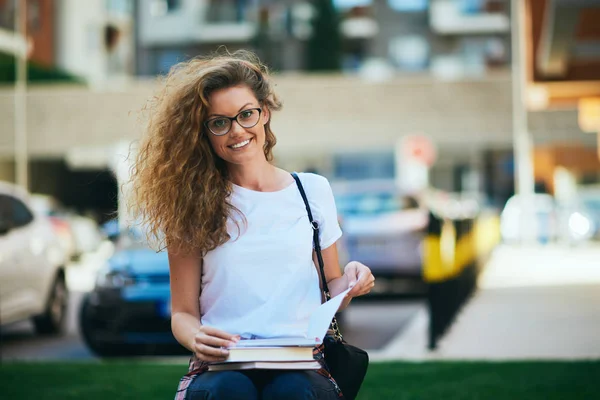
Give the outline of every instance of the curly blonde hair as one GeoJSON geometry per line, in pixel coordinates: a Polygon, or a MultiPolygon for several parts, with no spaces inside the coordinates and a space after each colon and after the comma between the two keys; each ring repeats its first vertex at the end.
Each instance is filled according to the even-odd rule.
{"type": "MultiPolygon", "coordinates": [[[[158,244],[159,250],[164,250],[167,245],[186,254],[193,253],[203,255],[230,240],[226,225],[227,219],[235,212],[242,214],[228,200],[232,190],[225,161],[217,156],[210,143],[204,125],[211,93],[218,90],[243,85],[251,89],[259,103],[270,111],[281,110],[281,103],[273,91],[268,70],[253,53],[246,51],[237,51],[233,53],[218,54],[203,58],[197,58],[177,64],[164,79],[161,90],[146,106],[149,116],[146,136],[141,143],[131,173],[132,196],[129,207],[138,222],[146,228],[150,242],[158,244]]],[[[270,163],[273,158],[272,150],[276,143],[276,137],[270,128],[270,119],[265,125],[266,138],[263,152],[270,163]]]]}

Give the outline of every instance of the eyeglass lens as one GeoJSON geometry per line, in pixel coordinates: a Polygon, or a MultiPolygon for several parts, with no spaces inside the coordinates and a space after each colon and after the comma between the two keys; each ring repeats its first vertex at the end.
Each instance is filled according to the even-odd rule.
{"type": "MultiPolygon", "coordinates": [[[[239,113],[236,117],[236,119],[240,126],[246,128],[250,128],[256,125],[259,119],[260,114],[258,109],[252,109],[248,110],[245,110],[239,113]]],[[[223,135],[229,132],[231,128],[232,123],[231,119],[222,117],[224,118],[215,118],[209,121],[208,126],[212,133],[216,135],[223,135]]]]}

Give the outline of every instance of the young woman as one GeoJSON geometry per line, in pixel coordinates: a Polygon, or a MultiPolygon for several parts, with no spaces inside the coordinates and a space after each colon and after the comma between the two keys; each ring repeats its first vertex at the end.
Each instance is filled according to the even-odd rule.
{"type": "MultiPolygon", "coordinates": [[[[149,134],[144,140],[139,151],[132,178],[138,215],[157,239],[163,238],[169,255],[172,304],[172,331],[177,340],[193,353],[188,374],[180,381],[176,399],[315,399],[340,398],[342,394],[328,372],[319,348],[315,348],[315,356],[324,367],[320,370],[295,371],[265,370],[206,372],[209,363],[226,360],[227,348],[243,338],[302,336],[310,314],[321,302],[318,272],[313,261],[312,230],[302,198],[291,174],[272,165],[272,151],[276,141],[270,126],[272,114],[282,106],[273,91],[266,68],[251,53],[243,51],[180,63],[172,69],[160,94],[153,100],[148,128],[149,134]]],[[[368,293],[374,285],[374,278],[367,266],[352,261],[340,272],[336,244],[341,235],[333,196],[328,181],[318,174],[299,174],[315,219],[320,225],[320,238],[327,282],[333,296],[353,286],[340,308],[346,307],[352,298],[368,293]]]]}

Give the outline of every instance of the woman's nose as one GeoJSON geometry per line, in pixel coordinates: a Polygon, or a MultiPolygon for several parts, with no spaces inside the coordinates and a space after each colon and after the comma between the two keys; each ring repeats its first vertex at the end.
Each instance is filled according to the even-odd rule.
{"type": "Polygon", "coordinates": [[[245,133],[245,128],[242,127],[237,120],[233,120],[232,123],[229,134],[230,134],[230,136],[234,137],[245,133]]]}

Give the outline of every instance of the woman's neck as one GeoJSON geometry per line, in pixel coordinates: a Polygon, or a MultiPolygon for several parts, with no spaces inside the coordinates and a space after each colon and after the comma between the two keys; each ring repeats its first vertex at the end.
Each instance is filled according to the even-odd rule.
{"type": "Polygon", "coordinates": [[[229,178],[232,183],[245,188],[257,191],[275,191],[281,189],[281,179],[280,170],[265,160],[261,160],[260,162],[244,165],[229,165],[229,178]]]}

